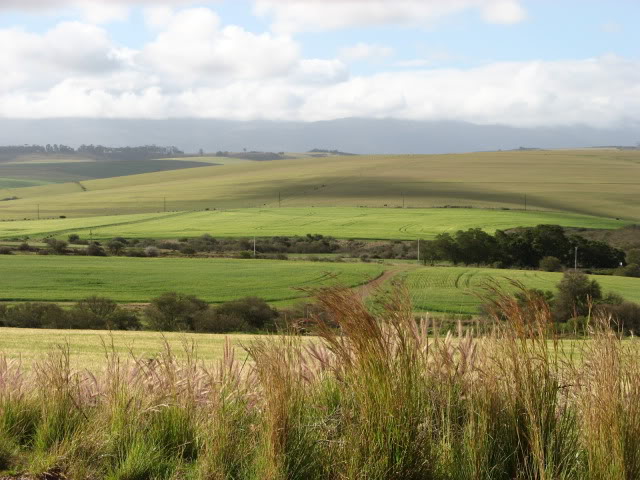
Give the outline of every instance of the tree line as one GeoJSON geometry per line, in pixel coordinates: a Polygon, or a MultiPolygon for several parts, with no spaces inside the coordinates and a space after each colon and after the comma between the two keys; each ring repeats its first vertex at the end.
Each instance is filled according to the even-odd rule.
{"type": "Polygon", "coordinates": [[[256,332],[273,330],[281,312],[270,306],[262,299],[255,297],[246,297],[212,306],[192,295],[173,292],[167,292],[153,299],[141,312],[124,308],[110,298],[98,296],[92,296],[79,301],[66,310],[55,303],[33,302],[26,302],[13,305],[0,305],[0,327],[74,329],[113,330],[140,330],[220,333],[237,332],[256,332]]]}
{"type": "Polygon", "coordinates": [[[578,235],[566,235],[563,228],[557,225],[537,225],[539,226],[511,231],[497,230],[493,236],[478,228],[457,231],[453,234],[445,233],[437,235],[434,239],[420,242],[421,256],[423,263],[433,263],[437,261],[449,261],[454,264],[481,265],[493,265],[504,268],[514,267],[519,268],[539,268],[543,259],[553,258],[557,260],[558,267],[574,266],[576,262],[580,268],[615,268],[625,263],[625,253],[621,250],[599,241],[590,240],[578,235]]]}

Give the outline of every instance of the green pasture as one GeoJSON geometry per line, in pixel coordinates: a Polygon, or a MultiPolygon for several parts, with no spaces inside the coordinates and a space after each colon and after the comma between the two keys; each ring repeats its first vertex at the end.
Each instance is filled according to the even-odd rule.
{"type": "Polygon", "coordinates": [[[164,197],[171,211],[275,207],[405,207],[424,208],[439,206],[524,209],[548,210],[635,221],[640,220],[640,210],[637,205],[640,182],[640,151],[593,150],[572,150],[511,152],[490,152],[442,155],[386,155],[311,157],[264,162],[242,161],[223,165],[83,181],[85,191],[72,184],[0,190],[0,198],[19,196],[20,200],[0,203],[0,219],[34,218],[34,205],[39,203],[45,216],[88,216],[114,214],[150,213],[162,211],[164,197]]]}
{"type": "Polygon", "coordinates": [[[614,229],[627,224],[623,221],[575,214],[546,211],[491,210],[471,209],[416,209],[336,207],[316,208],[282,208],[245,209],[146,214],[21,221],[0,221],[0,238],[58,236],[63,237],[70,233],[76,233],[87,239],[91,231],[94,239],[105,239],[120,236],[130,238],[168,238],[195,237],[206,233],[216,237],[260,237],[320,234],[341,238],[376,239],[404,239],[431,238],[440,233],[472,228],[481,228],[492,233],[498,229],[507,229],[520,226],[533,226],[541,224],[556,224],[571,227],[614,229]]]}
{"type": "Polygon", "coordinates": [[[162,258],[92,257],[78,257],[22,255],[0,257],[0,301],[53,301],[57,302],[74,301],[93,295],[106,296],[120,302],[147,302],[152,298],[168,291],[174,291],[195,295],[211,303],[217,303],[248,296],[257,296],[276,304],[282,304],[308,295],[299,288],[313,288],[337,283],[347,286],[353,286],[365,283],[381,274],[384,268],[379,264],[301,262],[265,260],[162,258]]]}
{"type": "MultiPolygon", "coordinates": [[[[482,286],[489,280],[496,280],[507,289],[514,290],[509,283],[509,279],[520,282],[528,288],[556,291],[556,286],[561,280],[562,274],[536,271],[514,270],[504,270],[481,268],[459,267],[418,267],[403,274],[411,293],[415,311],[432,312],[441,312],[467,314],[475,314],[483,301],[475,295],[483,292],[482,286]]],[[[625,277],[592,275],[591,278],[596,279],[601,286],[604,293],[614,292],[631,301],[640,302],[640,279],[625,277]]]]}

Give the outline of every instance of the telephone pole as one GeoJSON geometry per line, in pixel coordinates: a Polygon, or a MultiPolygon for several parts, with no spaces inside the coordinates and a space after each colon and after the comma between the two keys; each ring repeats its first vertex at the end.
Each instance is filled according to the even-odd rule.
{"type": "Polygon", "coordinates": [[[253,257],[256,258],[256,238],[254,235],[253,240],[253,257]]]}
{"type": "Polygon", "coordinates": [[[578,248],[576,245],[574,252],[574,271],[577,271],[577,258],[578,248]]]}
{"type": "Polygon", "coordinates": [[[420,239],[418,239],[417,250],[417,259],[418,265],[420,262],[420,239]]]}

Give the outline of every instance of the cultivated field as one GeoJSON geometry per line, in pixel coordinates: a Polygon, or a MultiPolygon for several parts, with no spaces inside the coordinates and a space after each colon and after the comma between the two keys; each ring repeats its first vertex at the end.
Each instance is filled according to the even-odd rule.
{"type": "MultiPolygon", "coordinates": [[[[521,282],[528,288],[554,291],[563,274],[537,271],[511,270],[502,270],[481,268],[459,267],[420,267],[411,270],[404,274],[411,293],[414,307],[416,311],[473,314],[478,313],[478,308],[482,302],[474,293],[481,293],[483,285],[490,279],[496,280],[505,287],[509,286],[509,279],[521,282]]],[[[630,301],[640,302],[640,278],[592,275],[591,278],[597,280],[604,292],[615,292],[630,301]]]]}
{"type": "Polygon", "coordinates": [[[461,229],[480,228],[492,233],[497,229],[507,229],[520,226],[535,226],[541,224],[557,224],[568,227],[577,227],[609,229],[619,228],[629,222],[611,219],[557,212],[466,209],[412,209],[339,207],[321,208],[282,208],[246,209],[147,214],[117,215],[46,220],[8,221],[0,222],[0,238],[58,236],[76,233],[88,239],[90,231],[94,239],[105,239],[120,236],[131,238],[168,238],[195,237],[206,233],[218,237],[258,237],[304,235],[308,233],[328,235],[338,238],[379,239],[427,239],[444,232],[453,232],[461,229]]]}
{"type": "Polygon", "coordinates": [[[395,155],[306,158],[265,162],[240,162],[236,164],[179,170],[82,182],[87,192],[73,184],[0,190],[0,198],[18,196],[19,200],[0,202],[0,219],[34,218],[35,204],[40,204],[44,216],[85,216],[111,214],[146,213],[162,211],[163,198],[167,198],[168,208],[174,211],[275,206],[295,207],[316,206],[361,206],[376,207],[391,206],[427,207],[450,205],[499,208],[524,208],[525,196],[528,208],[560,211],[631,220],[640,219],[637,203],[638,179],[640,175],[640,151],[594,150],[568,151],[487,152],[453,155],[395,155]]]}
{"type": "Polygon", "coordinates": [[[107,296],[119,302],[147,302],[152,298],[168,291],[174,291],[195,295],[211,303],[219,303],[247,296],[257,296],[277,305],[307,295],[296,288],[324,286],[337,283],[347,286],[355,286],[369,281],[382,273],[383,267],[377,264],[345,263],[327,263],[296,261],[215,259],[98,257],[28,256],[15,256],[0,257],[0,301],[76,301],[91,295],[107,296]]]}

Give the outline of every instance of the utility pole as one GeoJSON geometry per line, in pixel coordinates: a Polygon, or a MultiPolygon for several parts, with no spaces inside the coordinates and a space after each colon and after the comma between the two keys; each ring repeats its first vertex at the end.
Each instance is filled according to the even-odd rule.
{"type": "Polygon", "coordinates": [[[417,250],[417,257],[418,265],[420,262],[420,239],[418,239],[417,250]]]}
{"type": "Polygon", "coordinates": [[[574,252],[574,271],[577,271],[577,258],[578,248],[576,245],[574,252]]]}
{"type": "Polygon", "coordinates": [[[256,238],[254,235],[253,242],[253,257],[256,258],[256,238]]]}

